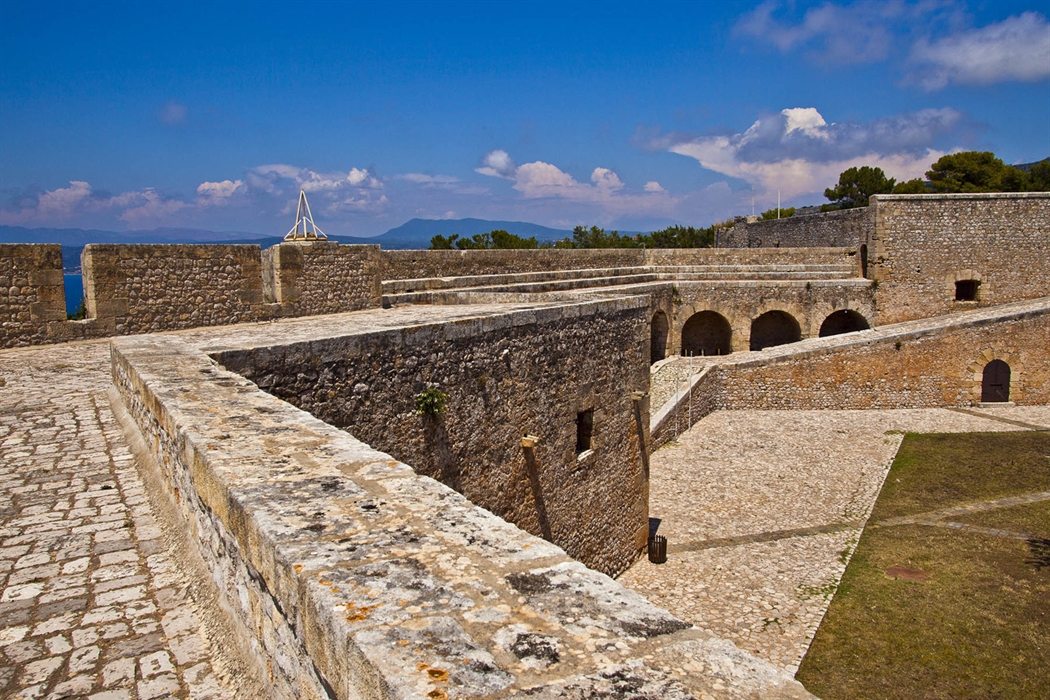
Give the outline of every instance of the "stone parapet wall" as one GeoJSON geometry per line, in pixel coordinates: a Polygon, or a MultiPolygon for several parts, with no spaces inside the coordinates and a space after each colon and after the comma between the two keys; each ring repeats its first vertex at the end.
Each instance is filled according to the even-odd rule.
{"type": "Polygon", "coordinates": [[[693,378],[691,395],[684,390],[657,411],[652,423],[652,447],[672,439],[677,415],[679,433],[688,428],[689,400],[693,405],[693,424],[712,410],[832,410],[963,407],[980,403],[983,369],[991,360],[1003,360],[1011,369],[1010,401],[1024,405],[1050,405],[1050,302],[1048,298],[937,318],[885,326],[870,331],[810,340],[753,353],[730,355],[711,364],[693,378]]]}
{"type": "Polygon", "coordinates": [[[154,334],[113,341],[114,381],[130,416],[140,430],[147,454],[158,463],[227,604],[229,611],[248,632],[261,669],[271,680],[274,697],[406,700],[471,697],[585,698],[628,693],[639,700],[705,697],[729,700],[758,697],[783,700],[813,697],[786,673],[696,628],[691,628],[605,576],[568,559],[559,548],[523,532],[406,465],[262,391],[247,380],[217,366],[188,339],[154,334]]]}
{"type": "Polygon", "coordinates": [[[981,370],[992,359],[1005,357],[1012,370],[1010,400],[1019,404],[1050,404],[1050,312],[1050,303],[1032,314],[1008,315],[978,323],[951,324],[946,327],[886,335],[870,342],[858,340],[834,347],[723,367],[721,407],[757,409],[882,409],[966,406],[980,402],[981,370]]]}
{"type": "Polygon", "coordinates": [[[93,244],[85,247],[82,257],[87,314],[120,335],[245,322],[264,319],[260,247],[256,245],[105,245],[93,244]]]}
{"type": "Polygon", "coordinates": [[[894,323],[1050,295],[1050,193],[1017,193],[1011,194],[873,195],[870,208],[876,213],[868,245],[869,276],[879,281],[878,302],[880,323],[894,323]],[[973,279],[980,282],[977,301],[955,301],[955,281],[973,279]]]}
{"type": "Polygon", "coordinates": [[[818,265],[846,265],[857,266],[856,255],[857,244],[847,247],[817,247],[809,246],[802,248],[748,248],[744,247],[673,249],[645,249],[645,264],[651,266],[755,265],[791,265],[795,264],[818,265]]]}
{"type": "Polygon", "coordinates": [[[308,242],[286,242],[264,250],[264,295],[267,301],[282,304],[282,316],[295,316],[345,312],[380,306],[382,295],[380,285],[380,247],[376,245],[341,245],[335,242],[312,241],[308,242]]]}
{"type": "Polygon", "coordinates": [[[717,248],[781,248],[836,247],[856,249],[863,241],[872,225],[872,213],[869,207],[858,208],[805,215],[798,215],[781,219],[757,221],[752,223],[738,223],[731,228],[716,232],[717,248]]]}
{"type": "Polygon", "coordinates": [[[0,244],[0,348],[43,343],[48,340],[48,323],[66,319],[61,246],[42,244],[0,244]]]}
{"type": "Polygon", "coordinates": [[[267,391],[342,429],[462,493],[472,502],[557,545],[588,566],[614,576],[625,570],[645,547],[648,530],[648,482],[639,453],[648,429],[648,409],[635,414],[631,392],[648,392],[649,300],[641,296],[514,312],[487,319],[474,319],[323,339],[285,346],[223,352],[216,357],[224,366],[248,378],[267,391]],[[445,412],[430,417],[417,413],[416,396],[430,387],[448,395],[445,412]],[[576,454],[578,413],[593,410],[592,450],[581,457],[576,454]],[[534,449],[521,447],[525,434],[540,438],[534,449]]]}
{"type": "Polygon", "coordinates": [[[541,249],[533,250],[382,250],[382,280],[416,279],[451,276],[507,274],[561,270],[636,267],[644,265],[644,251],[640,249],[541,249]]]}

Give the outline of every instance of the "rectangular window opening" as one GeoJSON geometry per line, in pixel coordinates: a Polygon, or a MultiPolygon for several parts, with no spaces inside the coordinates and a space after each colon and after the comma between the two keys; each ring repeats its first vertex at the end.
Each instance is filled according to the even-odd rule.
{"type": "Polygon", "coordinates": [[[961,280],[955,282],[955,301],[974,301],[978,299],[978,289],[980,284],[980,280],[961,280]]]}
{"type": "Polygon", "coordinates": [[[577,429],[576,450],[576,454],[579,455],[591,449],[593,426],[593,408],[577,413],[576,425],[577,429]]]}

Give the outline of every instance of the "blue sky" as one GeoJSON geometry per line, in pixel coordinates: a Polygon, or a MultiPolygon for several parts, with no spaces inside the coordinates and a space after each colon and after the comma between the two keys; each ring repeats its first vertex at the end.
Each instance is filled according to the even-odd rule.
{"type": "Polygon", "coordinates": [[[871,164],[902,180],[921,175],[936,157],[957,150],[992,150],[1009,164],[1050,157],[1050,2],[924,0],[919,2],[461,3],[27,3],[0,1],[0,224],[31,226],[130,229],[186,227],[282,234],[291,227],[299,187],[306,189],[318,224],[329,234],[375,235],[414,217],[524,220],[564,228],[581,224],[642,231],[675,223],[705,225],[751,210],[752,187],[758,212],[776,205],[778,190],[785,206],[818,203],[846,166],[871,164]]]}

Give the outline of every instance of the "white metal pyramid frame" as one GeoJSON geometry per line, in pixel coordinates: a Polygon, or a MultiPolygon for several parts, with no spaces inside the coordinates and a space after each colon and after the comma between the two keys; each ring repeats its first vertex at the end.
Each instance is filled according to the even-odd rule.
{"type": "Polygon", "coordinates": [[[287,241],[304,240],[327,240],[327,236],[315,225],[304,190],[301,190],[297,211],[295,224],[283,239],[287,241]]]}

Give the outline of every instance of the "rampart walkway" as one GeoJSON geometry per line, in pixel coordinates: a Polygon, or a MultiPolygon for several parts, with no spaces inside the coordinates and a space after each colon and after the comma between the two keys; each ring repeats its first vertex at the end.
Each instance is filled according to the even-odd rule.
{"type": "Polygon", "coordinates": [[[187,583],[151,511],[142,483],[109,405],[109,340],[0,352],[0,670],[0,696],[7,698],[50,698],[89,697],[95,700],[145,699],[162,697],[225,698],[234,697],[221,680],[187,583]]]}

